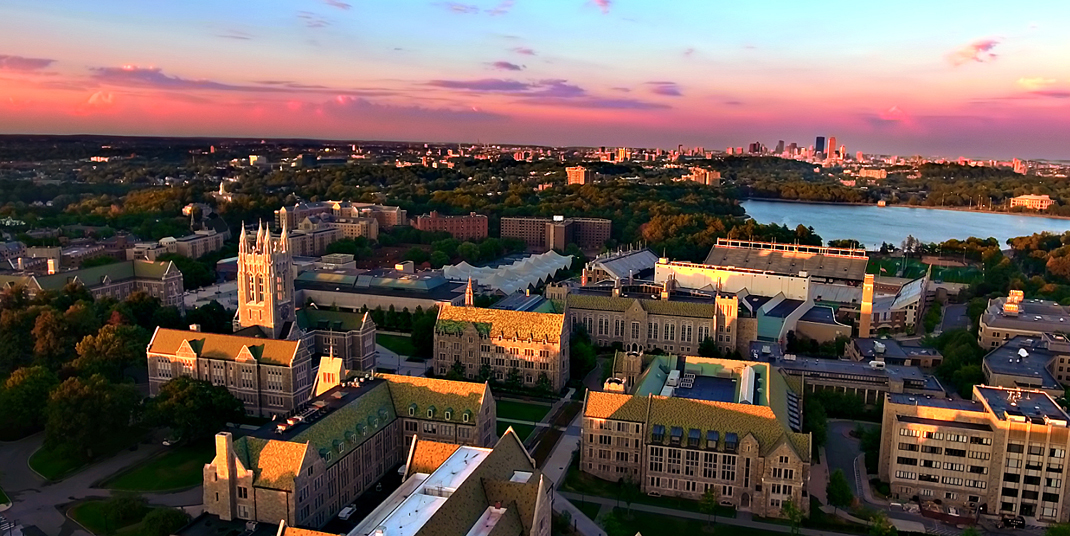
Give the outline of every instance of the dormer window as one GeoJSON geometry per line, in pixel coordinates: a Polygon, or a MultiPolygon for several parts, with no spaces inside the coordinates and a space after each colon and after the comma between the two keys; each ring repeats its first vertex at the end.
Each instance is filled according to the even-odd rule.
{"type": "Polygon", "coordinates": [[[706,437],[706,448],[711,450],[715,450],[718,448],[719,436],[719,432],[714,430],[708,430],[706,437]]]}
{"type": "Polygon", "coordinates": [[[435,408],[436,407],[432,406],[428,408],[427,413],[427,418],[429,419],[433,419],[434,417],[435,412],[435,408]]]}
{"type": "Polygon", "coordinates": [[[408,409],[408,414],[410,417],[414,417],[416,413],[417,409],[417,408],[416,404],[411,404],[408,409]]]}
{"type": "Polygon", "coordinates": [[[453,411],[452,409],[447,409],[444,413],[444,419],[448,421],[451,420],[452,415],[453,411]]]}
{"type": "Polygon", "coordinates": [[[688,447],[695,448],[699,447],[700,437],[700,431],[694,428],[689,430],[688,439],[688,447]]]}
{"type": "Polygon", "coordinates": [[[665,431],[665,427],[662,425],[654,425],[652,431],[652,441],[656,443],[661,443],[664,441],[665,431]]]}
{"type": "Polygon", "coordinates": [[[671,430],[670,441],[670,445],[677,446],[681,445],[683,433],[682,427],[672,427],[671,430]]]}
{"type": "Polygon", "coordinates": [[[462,416],[462,420],[464,423],[468,423],[470,421],[471,417],[471,412],[466,410],[463,414],[462,416]]]}
{"type": "Polygon", "coordinates": [[[725,452],[734,453],[738,450],[738,437],[736,433],[726,433],[725,438],[725,444],[724,446],[725,452]]]}

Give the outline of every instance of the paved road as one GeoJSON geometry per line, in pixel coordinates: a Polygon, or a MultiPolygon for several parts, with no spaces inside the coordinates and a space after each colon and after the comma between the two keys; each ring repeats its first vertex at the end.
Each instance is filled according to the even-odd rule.
{"type": "Polygon", "coordinates": [[[950,304],[944,307],[943,314],[943,318],[939,328],[941,332],[957,329],[969,329],[970,323],[967,313],[967,304],[950,304]]]}
{"type": "Polygon", "coordinates": [[[404,357],[381,345],[377,344],[377,367],[393,370],[400,375],[419,376],[423,376],[431,364],[431,360],[420,362],[407,361],[404,357]]]}
{"type": "MultiPolygon", "coordinates": [[[[59,482],[49,483],[30,469],[27,462],[31,454],[41,446],[44,434],[37,434],[16,442],[0,442],[0,458],[3,462],[3,468],[0,474],[0,484],[12,501],[12,508],[3,513],[6,518],[24,526],[27,534],[42,534],[52,536],[91,536],[65,516],[66,507],[73,501],[85,498],[110,496],[110,490],[90,488],[93,484],[125,467],[141,461],[161,451],[163,447],[152,445],[140,445],[137,451],[124,451],[116,456],[93,465],[59,482]]],[[[202,501],[201,487],[173,494],[144,494],[151,504],[172,506],[185,506],[200,505],[202,501]]]]}
{"type": "MultiPolygon", "coordinates": [[[[572,457],[579,449],[583,414],[579,413],[567,428],[541,469],[553,483],[556,489],[562,483],[571,463],[572,457]]],[[[568,511],[578,531],[584,536],[605,536],[605,532],[592,520],[579,510],[559,492],[554,501],[553,506],[554,511],[559,513],[568,511]]]]}

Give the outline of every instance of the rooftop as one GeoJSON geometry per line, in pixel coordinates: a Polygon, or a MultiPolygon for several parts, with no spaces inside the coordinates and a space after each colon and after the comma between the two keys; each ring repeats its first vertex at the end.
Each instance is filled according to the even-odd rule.
{"type": "Polygon", "coordinates": [[[281,340],[171,329],[157,328],[147,348],[147,352],[173,356],[183,348],[187,348],[201,358],[237,361],[249,359],[276,365],[291,365],[298,352],[299,341],[281,340]]]}
{"type": "Polygon", "coordinates": [[[1025,387],[1038,387],[1042,389],[1060,390],[1064,389],[1047,367],[1056,356],[1054,352],[1049,351],[1045,339],[1038,337],[1028,337],[1019,335],[1014,337],[985,356],[984,361],[986,368],[995,374],[1017,377],[1016,386],[1025,387]]]}
{"type": "Polygon", "coordinates": [[[612,277],[616,279],[625,279],[630,276],[637,277],[652,274],[659,257],[652,250],[644,249],[620,252],[621,251],[601,254],[589,263],[590,267],[603,269],[612,277]]]}
{"type": "Polygon", "coordinates": [[[975,400],[958,399],[917,395],[904,393],[888,393],[888,400],[896,404],[922,406],[943,409],[968,412],[975,412],[986,413],[987,411],[983,404],[975,400]]]}
{"type": "Polygon", "coordinates": [[[990,300],[987,308],[982,316],[983,323],[991,328],[997,328],[1036,332],[1059,331],[1067,330],[1070,325],[1070,307],[1064,307],[1053,301],[1028,299],[1018,304],[1020,311],[1018,316],[1006,316],[1003,311],[1003,305],[1007,300],[1006,296],[990,300]]]}
{"type": "Polygon", "coordinates": [[[797,356],[795,360],[783,359],[776,361],[774,365],[790,373],[833,375],[848,377],[863,377],[885,382],[894,379],[903,381],[909,388],[926,390],[941,394],[945,392],[942,386],[935,376],[926,373],[916,366],[886,365],[882,368],[875,368],[868,362],[864,362],[797,356]]]}
{"type": "Polygon", "coordinates": [[[786,318],[797,309],[805,303],[803,300],[785,299],[778,303],[765,313],[766,316],[778,318],[786,318]]]}
{"type": "Polygon", "coordinates": [[[528,294],[519,292],[510,295],[490,306],[491,309],[497,309],[530,312],[553,312],[553,305],[541,295],[535,294],[528,294]]]}
{"type": "Polygon", "coordinates": [[[705,260],[705,264],[715,266],[729,268],[741,268],[794,276],[798,276],[805,271],[809,276],[834,279],[860,281],[864,279],[868,260],[863,250],[818,247],[783,244],[718,239],[705,260]]]}
{"type": "Polygon", "coordinates": [[[465,288],[463,284],[449,281],[438,271],[429,271],[414,273],[406,273],[387,268],[372,270],[342,269],[334,270],[312,270],[301,272],[295,280],[295,288],[300,289],[346,292],[348,293],[420,298],[441,301],[451,301],[463,295],[465,288]]]}
{"type": "Polygon", "coordinates": [[[489,337],[511,337],[543,339],[553,342],[559,342],[564,333],[564,314],[542,313],[491,309],[471,307],[445,306],[440,309],[435,331],[442,333],[460,333],[466,324],[473,324],[482,335],[489,337]]]}
{"type": "Polygon", "coordinates": [[[612,296],[612,287],[599,285],[582,287],[569,292],[566,301],[570,308],[606,311],[625,311],[636,302],[647,312],[651,314],[673,316],[681,316],[701,318],[713,318],[716,314],[716,297],[714,293],[698,294],[685,294],[677,293],[671,294],[669,300],[655,299],[656,294],[639,292],[639,287],[627,292],[623,290],[619,297],[612,296]]]}
{"type": "Polygon", "coordinates": [[[1070,418],[1058,404],[1047,394],[1042,391],[1027,390],[982,386],[975,386],[975,392],[1000,420],[1021,420],[1038,424],[1051,424],[1064,427],[1070,422],[1070,418]]]}
{"type": "Polygon", "coordinates": [[[298,325],[304,330],[330,330],[342,332],[362,330],[366,322],[372,322],[368,313],[362,313],[339,311],[334,311],[312,307],[305,307],[298,310],[296,314],[298,325]]]}

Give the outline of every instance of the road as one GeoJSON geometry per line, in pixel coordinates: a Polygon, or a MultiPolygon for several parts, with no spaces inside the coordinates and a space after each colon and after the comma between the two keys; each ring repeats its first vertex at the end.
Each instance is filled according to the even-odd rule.
{"type": "MultiPolygon", "coordinates": [[[[26,535],[73,536],[92,536],[65,516],[66,507],[76,500],[95,497],[105,498],[111,495],[111,491],[90,487],[95,483],[125,467],[141,461],[161,451],[163,447],[152,445],[140,445],[137,451],[124,451],[118,455],[90,466],[59,482],[49,483],[30,469],[28,464],[29,456],[41,446],[44,435],[40,433],[15,442],[0,442],[0,460],[4,460],[3,470],[0,474],[0,484],[12,501],[12,507],[2,515],[8,519],[22,525],[26,535]]],[[[151,504],[180,507],[202,504],[203,491],[199,487],[172,494],[142,494],[151,504]]]]}

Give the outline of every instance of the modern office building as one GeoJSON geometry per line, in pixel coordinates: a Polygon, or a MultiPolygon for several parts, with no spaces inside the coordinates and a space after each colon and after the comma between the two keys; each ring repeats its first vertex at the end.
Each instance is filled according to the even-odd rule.
{"type": "Polygon", "coordinates": [[[814,149],[815,153],[826,153],[826,148],[825,137],[821,136],[817,136],[816,139],[814,149]]]}
{"type": "Polygon", "coordinates": [[[1040,211],[1048,209],[1055,201],[1045,194],[1046,195],[1023,195],[1012,198],[1010,205],[1012,208],[1017,207],[1022,207],[1033,210],[1040,210],[1040,211]]]}
{"type": "Polygon", "coordinates": [[[348,536],[410,535],[415,536],[461,535],[478,536],[549,536],[551,532],[552,505],[554,498],[554,485],[537,467],[515,432],[510,428],[492,448],[451,444],[419,439],[411,445],[405,465],[402,485],[351,531],[348,536]]]}
{"type": "Polygon", "coordinates": [[[171,261],[154,262],[148,261],[131,260],[96,267],[66,271],[58,271],[43,275],[28,274],[0,275],[0,286],[7,287],[18,285],[24,287],[28,298],[33,299],[40,293],[46,291],[58,292],[71,283],[84,285],[96,299],[107,297],[122,301],[132,293],[140,291],[160,299],[162,306],[172,306],[184,312],[185,308],[182,298],[183,292],[183,275],[171,261]]]}
{"type": "Polygon", "coordinates": [[[587,168],[580,166],[575,166],[566,168],[567,180],[567,184],[572,185],[583,185],[591,183],[593,178],[593,173],[587,168]]]}
{"type": "Polygon", "coordinates": [[[523,240],[529,248],[537,250],[557,249],[563,251],[573,242],[584,251],[599,251],[610,237],[612,222],[607,219],[585,218],[565,218],[557,215],[553,219],[530,217],[502,217],[501,222],[501,237],[523,240]]]}
{"type": "Polygon", "coordinates": [[[943,357],[937,349],[927,347],[903,345],[894,339],[888,338],[854,338],[845,349],[845,357],[854,361],[882,361],[888,365],[913,366],[927,369],[937,367],[942,363],[943,357]]]}
{"type": "Polygon", "coordinates": [[[533,387],[545,382],[555,392],[563,388],[569,377],[569,338],[563,314],[487,309],[472,306],[470,289],[464,306],[444,306],[440,308],[435,328],[433,368],[436,374],[443,376],[458,362],[463,367],[465,378],[476,379],[487,366],[494,380],[503,381],[513,374],[518,374],[524,387],[533,387]]]}
{"type": "Polygon", "coordinates": [[[765,363],[692,357],[658,356],[625,392],[630,394],[588,391],[585,400],[579,469],[611,483],[626,479],[637,482],[644,493],[699,499],[709,487],[716,490],[720,502],[760,516],[780,517],[784,503],[789,500],[808,513],[810,501],[806,489],[809,478],[811,435],[799,433],[801,400],[788,386],[789,380],[765,363]]]}
{"type": "Polygon", "coordinates": [[[336,308],[349,311],[359,311],[365,308],[373,310],[380,306],[384,311],[393,306],[398,312],[407,309],[411,312],[420,307],[424,310],[449,304],[460,305],[464,303],[464,283],[445,279],[441,270],[414,271],[410,265],[399,264],[393,268],[379,268],[370,270],[352,269],[334,269],[306,270],[297,275],[294,285],[301,304],[311,302],[322,308],[336,308]]]}
{"type": "Polygon", "coordinates": [[[451,216],[441,215],[435,210],[428,214],[417,216],[413,221],[413,226],[419,230],[429,232],[442,231],[450,233],[453,237],[459,240],[479,240],[488,237],[488,220],[487,216],[472,212],[468,215],[451,216]]]}
{"type": "Polygon", "coordinates": [[[838,159],[837,151],[838,147],[836,144],[836,136],[829,137],[828,146],[826,153],[827,158],[832,159],[838,159]]]}
{"type": "Polygon", "coordinates": [[[993,349],[1016,336],[1038,339],[1046,333],[1054,333],[1065,332],[1070,321],[1070,307],[1063,306],[1053,301],[1035,299],[1025,300],[1022,291],[1011,290],[1008,297],[990,299],[986,308],[979,320],[978,341],[982,348],[993,349]]]}
{"type": "Polygon", "coordinates": [[[204,467],[203,501],[206,512],[225,521],[239,519],[275,524],[282,520],[291,526],[319,528],[396,466],[405,463],[415,436],[434,442],[487,447],[495,443],[495,403],[487,385],[402,376],[366,374],[354,377],[347,374],[338,359],[322,358],[317,383],[318,397],[305,401],[284,419],[277,420],[236,439],[228,431],[216,435],[216,457],[204,467]]]}
{"type": "Polygon", "coordinates": [[[973,517],[976,512],[992,515],[1022,515],[1029,524],[1070,521],[1066,472],[1066,453],[1070,439],[1069,417],[1049,395],[1041,391],[976,385],[970,401],[908,394],[887,394],[884,405],[879,470],[880,479],[890,483],[893,500],[919,500],[923,508],[947,516],[973,517]]]}

